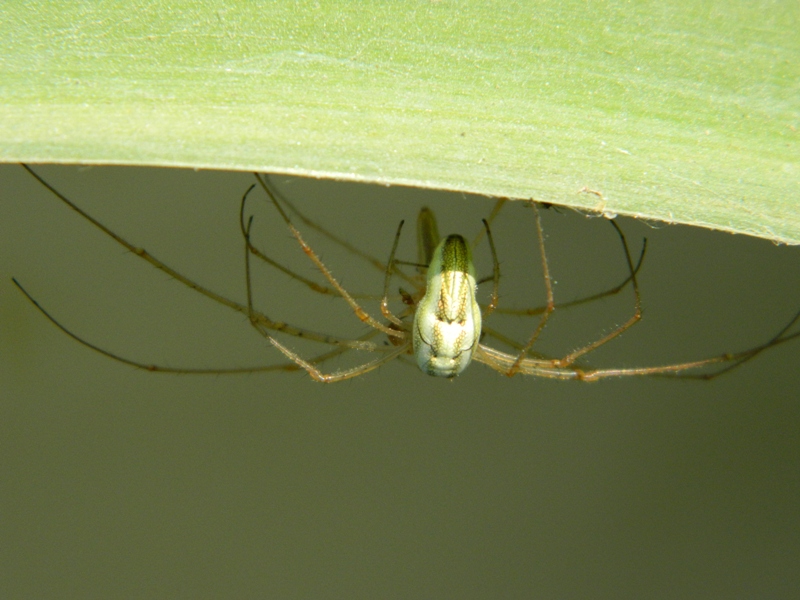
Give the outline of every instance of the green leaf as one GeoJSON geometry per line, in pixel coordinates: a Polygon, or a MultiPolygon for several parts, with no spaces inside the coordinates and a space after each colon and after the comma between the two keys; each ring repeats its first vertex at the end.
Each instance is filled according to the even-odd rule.
{"type": "Polygon", "coordinates": [[[86,2],[5,3],[0,18],[0,161],[133,164],[265,171],[446,189],[537,200],[587,209],[742,232],[786,243],[800,243],[800,3],[679,0],[644,2],[507,2],[483,0],[458,2],[86,2]]]}

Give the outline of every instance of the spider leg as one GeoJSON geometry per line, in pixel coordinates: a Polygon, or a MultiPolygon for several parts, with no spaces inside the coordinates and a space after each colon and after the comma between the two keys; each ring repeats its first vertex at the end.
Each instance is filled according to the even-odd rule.
{"type": "MultiPolygon", "coordinates": [[[[380,272],[385,272],[385,266],[376,258],[358,248],[344,239],[338,236],[309,218],[304,214],[285,196],[276,188],[272,184],[268,174],[255,174],[261,186],[270,188],[267,193],[270,198],[279,200],[281,204],[286,205],[305,225],[326,237],[336,244],[355,255],[361,258],[376,268],[380,272]]],[[[409,283],[413,283],[412,278],[400,271],[395,271],[398,275],[409,283]]]]}
{"type": "MultiPolygon", "coordinates": [[[[492,210],[489,215],[485,220],[490,226],[501,210],[506,204],[508,202],[508,198],[498,198],[492,210]]],[[[472,247],[475,248],[479,244],[482,239],[485,229],[481,229],[472,244],[472,247]]]]}
{"type": "Polygon", "coordinates": [[[293,371],[298,370],[298,365],[291,363],[284,363],[272,365],[234,368],[189,368],[161,366],[132,360],[107,350],[81,337],[62,324],[44,308],[16,279],[12,277],[12,281],[34,306],[53,324],[64,333],[82,345],[116,361],[139,369],[153,372],[187,374],[237,374],[272,371],[293,371]]]}
{"type": "Polygon", "coordinates": [[[618,369],[606,369],[578,370],[580,379],[590,381],[611,377],[645,375],[700,379],[712,379],[737,367],[750,360],[762,352],[775,346],[800,337],[800,331],[789,335],[783,335],[800,317],[799,311],[781,331],[769,341],[759,346],[737,353],[728,353],[705,359],[669,365],[653,367],[618,369]],[[711,365],[724,363],[732,363],[712,373],[698,374],[685,374],[681,371],[699,369],[711,365]]]}
{"type": "MultiPolygon", "coordinates": [[[[630,272],[624,280],[615,286],[603,291],[587,296],[566,302],[555,304],[554,309],[565,309],[590,303],[603,298],[615,295],[627,286],[633,280],[630,272]]],[[[533,308],[523,309],[503,307],[498,307],[495,311],[499,314],[522,316],[533,316],[541,314],[546,310],[545,305],[533,308]]],[[[634,270],[634,274],[638,275],[644,259],[647,247],[647,239],[645,238],[637,263],[634,270]]],[[[478,283],[486,282],[490,278],[487,278],[478,283]]]]}
{"type": "Polygon", "coordinates": [[[776,335],[767,342],[754,348],[733,354],[726,354],[703,361],[695,361],[706,364],[696,365],[688,368],[696,368],[711,364],[723,363],[728,362],[732,363],[725,366],[712,373],[690,374],[679,373],[680,369],[672,368],[679,365],[670,365],[662,367],[663,371],[657,371],[651,374],[672,377],[709,380],[737,368],[746,362],[754,358],[762,352],[768,349],[796,338],[800,337],[800,331],[787,335],[786,334],[800,318],[800,310],[776,335]]]}
{"type": "Polygon", "coordinates": [[[392,274],[395,272],[395,256],[404,222],[405,221],[401,221],[398,226],[395,236],[390,254],[389,260],[386,267],[382,300],[380,305],[383,316],[389,320],[393,324],[398,327],[403,327],[403,321],[394,315],[389,308],[388,303],[389,288],[392,274]]]}
{"type": "MultiPolygon", "coordinates": [[[[271,258],[264,252],[253,244],[251,239],[248,243],[251,253],[265,263],[269,265],[295,280],[303,284],[313,291],[321,294],[333,296],[337,298],[342,298],[337,290],[331,287],[320,284],[290,269],[284,265],[271,258]]],[[[248,188],[241,200],[239,218],[241,231],[244,237],[245,229],[245,207],[247,199],[250,193],[254,189],[255,183],[248,188]]],[[[365,299],[379,299],[375,295],[351,293],[354,298],[365,299]]],[[[295,209],[296,214],[300,214],[304,221],[307,219],[295,209]]],[[[352,250],[349,246],[347,249],[352,250]]]]}
{"type": "Polygon", "coordinates": [[[292,234],[305,253],[330,283],[346,301],[359,319],[363,322],[391,337],[403,337],[402,332],[387,326],[377,320],[364,310],[333,276],[329,270],[314,251],[305,241],[277,200],[270,189],[262,179],[256,174],[257,179],[274,204],[292,234]]]}
{"type": "Polygon", "coordinates": [[[581,379],[575,369],[554,367],[552,361],[540,360],[527,357],[521,360],[518,354],[510,355],[480,343],[473,353],[472,360],[482,363],[507,376],[512,368],[516,368],[515,373],[567,380],[581,379]]]}
{"type": "MultiPolygon", "coordinates": [[[[482,324],[482,335],[493,338],[517,351],[514,356],[518,356],[518,351],[522,349],[523,345],[512,338],[493,328],[482,324]]],[[[546,357],[537,352],[530,350],[528,350],[526,357],[532,357],[537,359],[553,361],[551,357],[546,357]]]]}
{"type": "MultiPolygon", "coordinates": [[[[398,346],[388,348],[385,355],[356,367],[332,373],[324,373],[314,365],[339,354],[338,349],[325,354],[309,362],[280,342],[256,319],[252,316],[254,312],[252,300],[252,287],[250,265],[251,248],[250,239],[250,231],[253,220],[252,215],[244,229],[245,243],[245,265],[248,308],[251,314],[250,321],[253,327],[277,349],[300,368],[304,369],[313,379],[325,383],[332,383],[355,377],[368,372],[390,361],[401,354],[408,352],[409,344],[405,331],[396,331],[397,336],[404,341],[398,346]]],[[[383,352],[384,348],[373,345],[372,350],[383,352]]],[[[380,329],[374,328],[371,334],[378,333],[380,329]]],[[[363,343],[365,338],[362,338],[359,342],[363,343]]]]}
{"type": "MultiPolygon", "coordinates": [[[[526,358],[519,364],[519,373],[555,379],[591,381],[612,377],[635,376],[659,376],[695,379],[712,379],[740,366],[766,350],[781,344],[800,338],[800,330],[787,335],[788,331],[800,320],[800,310],[782,329],[767,342],[753,348],[736,353],[728,353],[704,359],[654,367],[591,369],[568,366],[559,366],[559,361],[542,359],[526,358]],[[700,369],[717,364],[727,365],[711,373],[691,374],[682,372],[700,369]]],[[[518,357],[507,354],[487,346],[480,344],[473,356],[473,360],[477,360],[502,373],[506,373],[510,366],[514,364],[518,357]]]]}
{"type": "Polygon", "coordinates": [[[543,274],[546,291],[546,306],[543,312],[537,327],[527,342],[522,348],[519,353],[516,360],[506,373],[509,377],[515,375],[519,370],[521,365],[525,358],[528,351],[539,337],[555,307],[551,279],[547,260],[540,214],[535,203],[530,203],[534,211],[539,248],[542,264],[543,274]]]}
{"type": "Polygon", "coordinates": [[[374,344],[354,341],[318,333],[283,322],[272,320],[264,314],[253,310],[249,307],[220,295],[181,274],[142,248],[135,246],[81,209],[60,192],[48,183],[27,165],[21,164],[35,179],[70,208],[98,229],[137,256],[143,259],[159,270],[191,289],[222,305],[226,306],[251,318],[256,318],[263,327],[273,330],[331,345],[341,345],[361,349],[370,350],[376,348],[374,344]]]}
{"type": "Polygon", "coordinates": [[[286,356],[308,372],[311,377],[317,381],[324,383],[333,383],[355,377],[364,374],[377,368],[403,354],[408,352],[409,345],[408,342],[396,347],[392,347],[391,351],[383,356],[353,368],[328,374],[322,372],[311,363],[303,359],[298,355],[280,343],[274,337],[270,336],[268,338],[271,343],[286,356]]]}
{"type": "Polygon", "coordinates": [[[489,304],[482,308],[482,320],[485,320],[488,316],[492,314],[497,307],[498,302],[500,270],[498,257],[488,220],[483,218],[483,222],[490,248],[493,264],[493,274],[492,276],[493,286],[489,304]]]}
{"type": "MultiPolygon", "coordinates": [[[[315,366],[350,351],[352,349],[341,346],[337,346],[331,350],[315,357],[307,361],[315,366]]],[[[359,341],[365,341],[370,339],[382,332],[372,329],[358,338],[359,341]]]]}
{"type": "MultiPolygon", "coordinates": [[[[135,368],[152,372],[178,374],[205,375],[232,375],[278,371],[299,371],[302,367],[294,362],[244,367],[224,368],[195,368],[163,366],[134,360],[109,351],[81,337],[65,326],[45,309],[40,304],[16,279],[12,278],[13,282],[33,305],[54,325],[64,333],[82,345],[90,349],[116,361],[135,368]]],[[[339,346],[328,352],[320,355],[307,362],[316,365],[322,363],[352,349],[344,346],[339,346]]],[[[374,329],[358,339],[365,342],[379,332],[374,329]]]]}
{"type": "Polygon", "coordinates": [[[635,298],[634,313],[627,321],[613,331],[597,340],[574,351],[556,362],[555,366],[564,367],[570,365],[578,358],[585,355],[619,336],[640,321],[642,313],[641,306],[641,297],[636,276],[636,270],[634,269],[627,241],[622,231],[617,224],[612,220],[608,220],[617,232],[621,241],[629,270],[630,276],[635,298]]]}

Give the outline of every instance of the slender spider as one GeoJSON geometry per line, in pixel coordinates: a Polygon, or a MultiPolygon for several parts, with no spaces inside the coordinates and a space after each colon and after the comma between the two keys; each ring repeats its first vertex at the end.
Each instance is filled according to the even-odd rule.
{"type": "Polygon", "coordinates": [[[519,311],[498,309],[500,269],[490,224],[505,202],[501,198],[490,216],[483,221],[483,232],[471,245],[459,234],[440,239],[434,214],[424,207],[417,218],[418,263],[406,263],[395,258],[404,222],[396,230],[388,261],[383,264],[302,215],[287,199],[276,194],[266,177],[256,174],[256,181],[241,198],[239,220],[244,243],[246,302],[229,299],[184,276],[140,247],[136,247],[89,215],[25,165],[21,166],[61,201],[115,241],[166,274],[209,299],[247,316],[251,326],[284,356],[288,362],[263,366],[222,369],[170,368],[134,361],[102,348],[73,333],[53,317],[13,278],[14,285],[57,327],[84,346],[132,367],[160,372],[221,374],[303,369],[318,382],[336,382],[362,375],[396,358],[413,354],[420,369],[430,375],[452,378],[462,372],[474,359],[508,376],[523,374],[559,379],[589,381],[609,377],[655,375],[710,379],[737,367],[767,349],[799,337],[800,332],[788,333],[800,317],[800,311],[769,341],[749,349],[698,360],[650,367],[624,368],[591,368],[580,365],[579,360],[627,331],[641,319],[641,297],[637,277],[647,243],[635,265],[625,236],[614,220],[609,220],[621,243],[629,275],[620,285],[560,306],[555,303],[539,209],[530,201],[544,280],[546,303],[542,308],[519,311]],[[254,257],[281,271],[317,293],[340,297],[370,330],[356,339],[337,337],[272,319],[255,307],[251,271],[254,257]],[[629,318],[615,329],[560,358],[546,358],[532,350],[555,309],[587,303],[617,293],[628,286],[632,289],[633,305],[629,318]],[[385,274],[379,314],[369,313],[359,301],[365,297],[347,292],[294,225],[290,212],[348,251],[366,259],[385,274]],[[297,243],[327,281],[321,286],[271,258],[252,241],[253,216],[246,217],[247,200],[257,184],[264,192],[297,243]],[[522,344],[511,339],[484,324],[494,311],[540,316],[537,324],[522,344]],[[471,251],[485,233],[493,263],[492,276],[477,282],[471,251]],[[278,333],[327,345],[333,349],[312,358],[304,358],[275,337],[278,333]],[[321,365],[335,357],[351,351],[373,353],[374,357],[356,366],[332,372],[324,372],[321,365]],[[408,289],[400,288],[403,309],[396,313],[390,307],[390,289],[393,279],[400,278],[408,289]],[[476,299],[478,283],[490,283],[492,287],[489,302],[481,306],[476,299]],[[483,342],[491,336],[513,348],[513,353],[503,352],[483,342]],[[384,334],[389,343],[379,344],[372,340],[384,334]],[[707,367],[719,367],[709,373],[707,367]]]}

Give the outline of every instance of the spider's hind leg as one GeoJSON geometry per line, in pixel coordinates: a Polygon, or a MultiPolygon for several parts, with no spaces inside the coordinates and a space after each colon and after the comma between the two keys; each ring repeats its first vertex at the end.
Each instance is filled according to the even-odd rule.
{"type": "Polygon", "coordinates": [[[528,352],[536,341],[545,327],[550,316],[554,310],[555,306],[552,285],[546,253],[540,215],[537,207],[535,203],[530,203],[534,211],[538,243],[541,260],[546,293],[546,304],[542,315],[536,328],[526,343],[520,350],[515,361],[505,374],[508,376],[513,376],[518,372],[522,363],[525,359],[528,352]]]}
{"type": "Polygon", "coordinates": [[[572,352],[555,363],[556,367],[565,367],[571,365],[579,358],[593,351],[619,336],[641,320],[642,313],[641,304],[641,296],[636,275],[637,271],[634,267],[626,237],[618,225],[613,219],[608,221],[614,228],[618,235],[622,245],[629,272],[629,279],[632,285],[634,296],[634,311],[630,318],[624,323],[606,335],[572,352]]]}
{"type": "MultiPolygon", "coordinates": [[[[367,341],[376,332],[388,329],[403,341],[407,337],[404,331],[384,326],[374,327],[372,332],[356,340],[340,340],[331,336],[330,340],[320,339],[314,340],[330,343],[341,347],[307,361],[279,341],[270,333],[269,329],[259,319],[253,305],[252,283],[250,258],[253,253],[250,235],[253,219],[252,215],[242,229],[245,242],[245,263],[248,313],[251,325],[278,350],[299,367],[303,369],[315,380],[326,383],[337,382],[364,374],[390,361],[408,351],[408,343],[402,343],[396,346],[386,348],[367,341]],[[323,373],[316,365],[346,351],[348,346],[357,349],[383,352],[382,356],[355,367],[331,373],[323,373]]],[[[304,250],[308,249],[307,254],[311,252],[312,259],[324,272],[328,271],[309,247],[299,238],[304,250]]],[[[279,330],[299,338],[309,337],[296,328],[279,330]]],[[[330,279],[345,296],[347,293],[331,275],[330,279]]],[[[287,222],[294,234],[296,230],[287,222]]]]}
{"type": "MultiPolygon", "coordinates": [[[[307,242],[303,238],[299,231],[294,225],[272,191],[263,178],[256,174],[257,181],[268,196],[305,254],[323,275],[329,283],[349,305],[359,320],[391,337],[401,337],[397,331],[380,322],[367,312],[360,305],[353,297],[338,281],[307,242]]],[[[248,240],[248,249],[252,246],[248,240]]]]}

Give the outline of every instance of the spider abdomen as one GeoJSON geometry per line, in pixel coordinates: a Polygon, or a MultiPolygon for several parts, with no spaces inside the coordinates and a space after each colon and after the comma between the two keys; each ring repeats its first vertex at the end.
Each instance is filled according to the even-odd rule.
{"type": "Polygon", "coordinates": [[[459,374],[469,363],[480,338],[481,326],[481,312],[476,300],[476,284],[475,271],[469,246],[461,235],[450,235],[438,244],[428,268],[426,293],[417,306],[414,319],[413,336],[413,349],[419,368],[427,374],[452,378],[459,374]]]}

